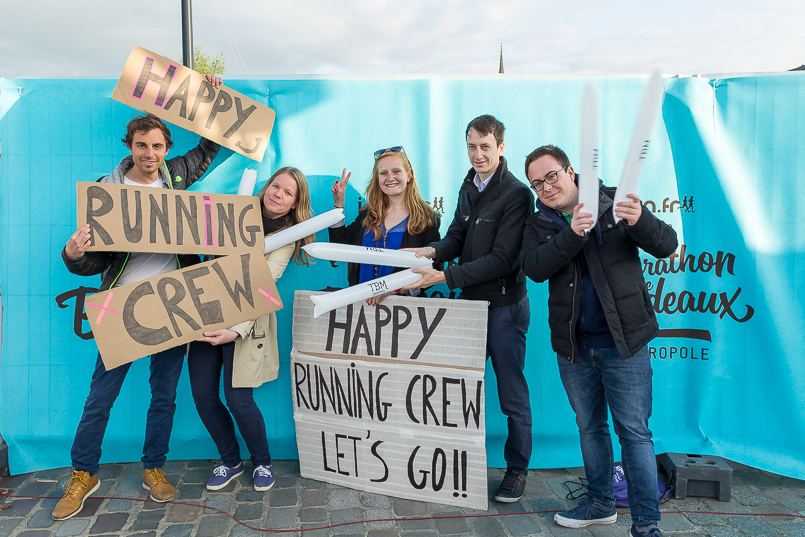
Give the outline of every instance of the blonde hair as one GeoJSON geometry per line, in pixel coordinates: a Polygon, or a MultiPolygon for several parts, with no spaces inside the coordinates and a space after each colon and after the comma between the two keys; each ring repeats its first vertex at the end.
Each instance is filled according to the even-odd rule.
{"type": "Polygon", "coordinates": [[[404,169],[410,180],[407,184],[404,193],[404,205],[409,214],[407,226],[407,232],[411,235],[418,234],[436,222],[436,213],[422,198],[417,185],[413,169],[407,156],[403,151],[394,153],[387,153],[375,160],[371,177],[366,190],[366,205],[360,209],[367,212],[366,217],[363,222],[363,227],[373,232],[375,242],[382,236],[381,225],[385,219],[385,210],[390,206],[389,197],[380,189],[378,166],[379,161],[390,156],[398,157],[402,160],[404,169]]]}
{"type": "MultiPolygon", "coordinates": [[[[292,167],[283,167],[276,171],[262,187],[257,194],[262,207],[264,194],[270,184],[280,175],[287,173],[294,179],[297,185],[296,204],[296,208],[289,210],[290,223],[282,229],[290,227],[312,218],[313,214],[310,199],[310,191],[306,177],[299,169],[292,167]]],[[[294,247],[294,252],[291,259],[299,265],[309,265],[314,262],[307,253],[301,247],[315,241],[315,235],[311,235],[296,241],[294,247]]]]}

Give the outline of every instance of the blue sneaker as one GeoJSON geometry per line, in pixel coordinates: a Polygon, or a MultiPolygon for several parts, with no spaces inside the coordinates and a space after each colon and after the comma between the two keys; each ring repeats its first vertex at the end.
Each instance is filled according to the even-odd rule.
{"type": "Polygon", "coordinates": [[[627,537],[663,537],[662,533],[656,526],[652,526],[648,531],[644,533],[638,531],[633,524],[627,534],[627,537]]]}
{"type": "Polygon", "coordinates": [[[242,461],[238,466],[232,468],[225,465],[221,465],[214,469],[214,474],[208,481],[206,486],[207,490],[216,491],[225,487],[234,479],[243,473],[244,469],[242,461]]]}
{"type": "Polygon", "coordinates": [[[554,519],[557,524],[564,527],[573,528],[581,528],[595,524],[611,524],[616,522],[617,518],[617,513],[614,505],[608,510],[603,510],[598,507],[592,502],[585,498],[581,500],[577,507],[568,511],[556,514],[554,519]]]}
{"type": "Polygon", "coordinates": [[[266,491],[272,488],[275,482],[275,478],[273,472],[273,468],[270,463],[268,466],[260,465],[255,468],[253,475],[254,483],[254,487],[256,491],[266,491]]]}

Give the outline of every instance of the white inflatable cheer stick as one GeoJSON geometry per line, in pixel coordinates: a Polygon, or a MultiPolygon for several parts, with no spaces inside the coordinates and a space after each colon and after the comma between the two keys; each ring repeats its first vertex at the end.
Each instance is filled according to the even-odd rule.
{"type": "MultiPolygon", "coordinates": [[[[628,150],[626,160],[621,178],[616,191],[613,206],[613,212],[617,203],[628,200],[627,194],[636,193],[644,161],[647,155],[649,144],[649,139],[656,114],[664,95],[662,78],[659,73],[655,71],[646,88],[630,146],[628,150]]],[[[616,216],[615,221],[621,220],[616,216]]]]}
{"type": "Polygon", "coordinates": [[[254,191],[255,186],[257,177],[257,172],[258,171],[246,168],[243,172],[237,193],[239,195],[252,196],[254,191]]]}
{"type": "Polygon", "coordinates": [[[432,261],[425,257],[417,258],[414,252],[362,246],[330,243],[313,243],[302,247],[308,254],[318,259],[375,265],[411,268],[417,267],[424,268],[432,268],[432,261]]]}
{"type": "Polygon", "coordinates": [[[309,296],[314,304],[314,318],[340,307],[367,299],[371,297],[388,293],[414,283],[423,277],[423,274],[415,273],[411,269],[349,287],[341,290],[326,294],[309,296]]]}
{"type": "Polygon", "coordinates": [[[268,253],[279,248],[325,229],[339,222],[344,219],[344,214],[343,209],[334,209],[314,217],[277,233],[265,237],[264,245],[264,253],[268,253]]]}
{"type": "Polygon", "coordinates": [[[592,214],[593,223],[591,227],[585,230],[585,233],[589,232],[595,225],[598,219],[599,181],[600,155],[600,101],[598,92],[594,85],[588,83],[585,89],[583,104],[583,108],[580,174],[578,186],[579,194],[579,202],[584,204],[581,211],[592,214]]]}

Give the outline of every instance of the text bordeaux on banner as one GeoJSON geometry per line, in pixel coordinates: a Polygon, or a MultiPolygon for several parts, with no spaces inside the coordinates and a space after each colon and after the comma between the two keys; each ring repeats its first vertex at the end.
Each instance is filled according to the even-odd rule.
{"type": "Polygon", "coordinates": [[[303,476],[348,487],[404,498],[486,510],[487,504],[484,385],[488,302],[480,301],[387,297],[374,308],[361,301],[331,311],[315,319],[309,291],[296,291],[294,299],[293,348],[291,355],[291,382],[300,470],[303,476]]]}
{"type": "Polygon", "coordinates": [[[251,159],[262,162],[276,115],[274,110],[225,86],[217,89],[206,81],[203,75],[180,64],[138,46],[130,54],[111,98],[135,109],[151,113],[164,120],[200,135],[251,159]]]}
{"type": "Polygon", "coordinates": [[[77,182],[77,227],[90,223],[91,243],[88,251],[115,251],[193,254],[224,256],[252,251],[259,254],[263,251],[263,233],[260,200],[256,197],[173,190],[92,182],[77,182]]]}
{"type": "Polygon", "coordinates": [[[224,257],[119,287],[87,297],[85,302],[89,320],[101,356],[107,369],[115,367],[175,346],[194,341],[205,332],[232,326],[245,321],[252,320],[282,308],[282,303],[272,275],[262,254],[245,253],[224,257]]]}

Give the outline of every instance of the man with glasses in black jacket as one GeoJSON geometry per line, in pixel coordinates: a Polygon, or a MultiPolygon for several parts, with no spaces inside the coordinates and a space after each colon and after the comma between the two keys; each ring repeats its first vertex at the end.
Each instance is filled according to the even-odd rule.
{"type": "Polygon", "coordinates": [[[586,477],[588,481],[587,496],[573,509],[555,515],[555,522],[564,527],[581,528],[594,524],[612,524],[617,518],[613,488],[613,450],[607,419],[608,407],[619,438],[632,520],[629,536],[662,537],[657,525],[660,519],[655,453],[648,421],[652,408],[652,372],[647,344],[660,330],[649,296],[637,248],[659,258],[670,256],[677,247],[676,232],[644,208],[635,194],[627,193],[628,200],[612,206],[616,188],[599,187],[598,222],[594,225],[592,214],[579,202],[578,179],[565,153],[550,144],[534,150],[525,161],[526,174],[538,197],[537,212],[526,221],[522,244],[521,262],[524,273],[535,282],[549,281],[549,323],[553,350],[557,353],[560,376],[578,425],[586,477]]]}

